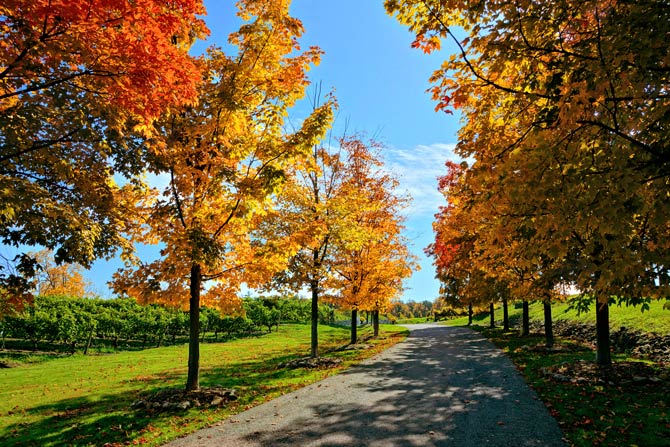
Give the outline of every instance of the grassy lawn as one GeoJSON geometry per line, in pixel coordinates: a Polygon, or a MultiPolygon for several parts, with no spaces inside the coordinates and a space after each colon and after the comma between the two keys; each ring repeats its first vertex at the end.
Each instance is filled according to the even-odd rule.
{"type": "MultiPolygon", "coordinates": [[[[175,387],[182,388],[186,380],[188,350],[186,345],[94,356],[74,355],[0,370],[0,436],[3,445],[61,446],[66,445],[121,445],[130,444],[159,445],[169,440],[203,427],[265,401],[331,375],[404,339],[408,332],[400,326],[382,325],[380,340],[365,340],[373,348],[365,350],[333,351],[348,342],[349,332],[347,328],[320,326],[320,349],[322,354],[344,359],[340,367],[327,369],[289,369],[277,367],[281,362],[309,355],[309,325],[286,325],[271,334],[220,343],[201,344],[201,387],[218,386],[236,389],[239,399],[227,407],[214,409],[195,408],[179,413],[160,413],[148,414],[143,410],[130,410],[130,404],[144,394],[175,387]]],[[[362,338],[370,335],[371,329],[367,327],[358,332],[362,338]]]]}
{"type": "Polygon", "coordinates": [[[568,340],[557,340],[561,344],[569,349],[559,352],[539,352],[527,348],[545,343],[543,336],[520,337],[516,332],[503,333],[502,328],[488,329],[488,319],[482,318],[482,324],[476,324],[472,327],[489,338],[511,358],[528,383],[534,388],[551,413],[557,420],[566,437],[574,447],[604,446],[654,446],[669,445],[670,433],[670,401],[666,400],[670,392],[670,372],[666,366],[640,362],[622,355],[613,355],[613,361],[625,364],[622,369],[635,369],[640,375],[654,378],[654,382],[647,380],[618,381],[607,378],[607,374],[596,369],[596,377],[606,378],[602,380],[584,377],[578,383],[557,381],[549,375],[543,373],[547,368],[559,370],[567,365],[592,365],[594,354],[591,349],[580,349],[580,346],[568,340]]]}

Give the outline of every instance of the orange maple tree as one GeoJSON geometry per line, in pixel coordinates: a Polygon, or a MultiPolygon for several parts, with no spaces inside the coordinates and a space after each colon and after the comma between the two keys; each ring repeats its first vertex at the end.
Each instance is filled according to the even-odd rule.
{"type": "Polygon", "coordinates": [[[137,0],[68,1],[60,0],[6,0],[0,7],[0,241],[11,246],[42,246],[53,250],[57,262],[76,262],[86,267],[96,258],[110,256],[120,247],[126,252],[133,249],[120,232],[130,211],[120,196],[126,194],[114,180],[123,177],[136,179],[147,161],[142,158],[142,144],[150,129],[149,124],[168,108],[194,102],[202,76],[199,63],[187,53],[190,44],[208,32],[199,15],[206,13],[200,0],[137,0]]]}
{"type": "MultiPolygon", "coordinates": [[[[202,2],[197,0],[141,0],[130,2],[123,0],[109,0],[90,2],[76,2],[61,0],[6,0],[0,7],[0,29],[4,38],[0,41],[0,111],[18,113],[29,103],[49,101],[56,110],[68,104],[55,102],[58,94],[71,89],[81,102],[93,101],[106,110],[113,105],[117,114],[106,116],[109,124],[123,124],[123,118],[132,117],[148,122],[158,117],[166,107],[192,101],[196,95],[199,80],[197,62],[185,53],[195,38],[203,37],[208,31],[203,21],[197,16],[206,14],[202,2]]],[[[60,135],[50,135],[52,140],[60,135]]]]}
{"type": "Polygon", "coordinates": [[[374,336],[378,335],[378,317],[403,290],[403,280],[419,267],[407,247],[407,242],[403,235],[403,211],[408,205],[408,199],[395,191],[398,185],[397,179],[383,170],[383,163],[379,155],[379,145],[374,142],[367,143],[358,137],[341,138],[340,147],[346,155],[344,177],[341,187],[342,194],[346,199],[347,213],[340,217],[346,222],[347,233],[333,241],[333,270],[337,273],[329,278],[328,287],[334,291],[329,294],[330,299],[340,307],[351,310],[351,343],[355,344],[357,340],[358,312],[364,310],[373,312],[374,336]]]}

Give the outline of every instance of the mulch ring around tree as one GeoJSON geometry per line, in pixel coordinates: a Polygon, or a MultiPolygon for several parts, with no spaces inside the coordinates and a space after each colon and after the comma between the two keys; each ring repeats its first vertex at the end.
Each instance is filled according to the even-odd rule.
{"type": "Polygon", "coordinates": [[[146,410],[150,412],[160,412],[181,411],[186,410],[192,407],[220,407],[224,406],[229,402],[234,401],[238,398],[233,389],[228,389],[220,387],[213,387],[190,391],[186,391],[182,389],[166,389],[150,395],[144,396],[132,403],[131,408],[139,410],[146,410]]]}
{"type": "Polygon", "coordinates": [[[305,358],[296,359],[282,363],[279,365],[279,368],[286,368],[291,369],[302,368],[313,369],[330,368],[335,367],[341,364],[342,360],[338,358],[324,357],[309,357],[305,358]]]}
{"type": "Polygon", "coordinates": [[[19,364],[15,362],[12,362],[8,360],[0,360],[0,369],[4,369],[11,368],[18,366],[19,366],[19,364]]]}
{"type": "Polygon", "coordinates": [[[580,360],[575,362],[566,363],[541,369],[542,374],[557,382],[613,386],[642,386],[662,384],[667,383],[670,378],[670,365],[664,364],[651,365],[641,362],[616,362],[608,367],[602,367],[591,361],[580,360]]]}

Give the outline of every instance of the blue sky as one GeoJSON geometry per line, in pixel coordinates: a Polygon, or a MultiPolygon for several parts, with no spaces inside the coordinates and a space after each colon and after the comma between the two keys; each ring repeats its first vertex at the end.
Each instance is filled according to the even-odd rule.
{"type": "MultiPolygon", "coordinates": [[[[456,158],[452,151],[459,123],[458,117],[434,111],[435,104],[427,92],[429,78],[454,49],[446,46],[441,52],[429,55],[410,47],[413,36],[407,29],[385,13],[382,0],[294,0],[290,12],[302,21],[305,28],[304,45],[317,45],[325,52],[321,64],[309,73],[313,82],[321,82],[324,90],[334,87],[340,108],[335,131],[346,122],[350,131],[362,131],[384,143],[386,148],[383,153],[387,168],[400,177],[402,190],[407,190],[413,198],[412,207],[408,210],[406,235],[412,243],[411,249],[419,258],[422,269],[407,281],[403,300],[432,300],[437,297],[439,285],[434,278],[434,270],[430,260],[423,255],[423,248],[433,240],[432,226],[433,216],[444,200],[437,190],[436,177],[444,172],[444,161],[456,158]]],[[[209,25],[213,30],[212,39],[219,39],[221,35],[215,30],[218,11],[210,10],[209,25]]]]}
{"type": "MultiPolygon", "coordinates": [[[[456,158],[452,151],[459,123],[457,117],[434,111],[435,105],[427,92],[429,76],[449,55],[453,48],[429,55],[410,47],[413,37],[407,29],[385,13],[382,0],[293,0],[290,13],[302,21],[306,31],[300,43],[304,49],[314,44],[325,51],[320,65],[309,72],[312,83],[321,83],[324,92],[333,89],[340,105],[334,135],[347,124],[347,133],[362,132],[386,145],[383,154],[387,168],[400,178],[402,191],[408,191],[414,200],[407,214],[406,235],[411,242],[411,249],[419,258],[421,269],[407,281],[403,300],[432,300],[437,297],[439,286],[430,260],[423,255],[423,248],[431,242],[433,215],[444,201],[437,191],[436,177],[444,172],[444,160],[456,158]]],[[[208,13],[205,19],[212,32],[207,42],[197,44],[193,51],[202,52],[210,43],[225,47],[228,34],[236,29],[239,25],[233,0],[205,0],[208,13]]],[[[116,261],[98,261],[86,275],[100,296],[111,296],[106,283],[120,263],[116,261]]],[[[309,106],[306,102],[295,109],[295,117],[308,114],[309,106]]]]}
{"type": "MultiPolygon", "coordinates": [[[[293,0],[290,13],[303,22],[305,33],[300,42],[303,49],[315,44],[325,52],[320,65],[309,72],[310,81],[321,84],[324,92],[333,89],[338,100],[339,110],[334,130],[335,134],[346,125],[348,133],[363,132],[385,144],[383,154],[387,168],[401,178],[401,191],[408,191],[413,198],[412,207],[407,211],[406,235],[411,242],[411,249],[419,258],[421,270],[408,279],[402,300],[432,300],[437,297],[439,287],[431,261],[423,255],[423,248],[431,242],[433,215],[444,201],[437,191],[436,177],[444,172],[444,161],[456,158],[452,151],[459,123],[456,116],[433,111],[435,104],[426,92],[430,75],[446,59],[453,48],[446,47],[440,52],[429,55],[410,47],[413,37],[407,29],[385,13],[382,0],[293,0]]],[[[205,0],[208,14],[204,19],[212,32],[209,39],[196,45],[194,52],[201,52],[210,44],[226,46],[228,34],[239,27],[234,0],[205,0]]],[[[98,293],[109,296],[106,284],[118,263],[101,261],[95,264],[88,275],[98,293]]],[[[301,111],[298,105],[294,116],[300,116],[301,111]]],[[[304,114],[310,106],[304,103],[304,114]]]]}

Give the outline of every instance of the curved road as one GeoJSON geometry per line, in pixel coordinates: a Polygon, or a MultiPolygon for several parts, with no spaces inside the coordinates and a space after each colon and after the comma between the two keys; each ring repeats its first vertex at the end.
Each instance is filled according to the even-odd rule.
{"type": "Polygon", "coordinates": [[[214,426],[166,444],[171,447],[215,446],[220,447],[273,446],[339,446],[344,447],[375,446],[455,446],[566,447],[557,424],[505,355],[477,333],[468,329],[425,324],[408,326],[411,332],[407,340],[347,371],[244,412],[214,426]]]}

